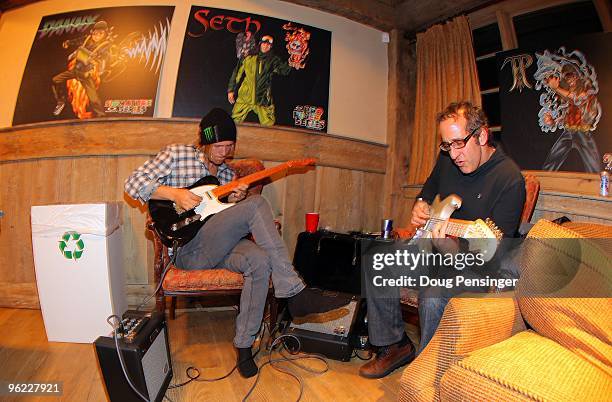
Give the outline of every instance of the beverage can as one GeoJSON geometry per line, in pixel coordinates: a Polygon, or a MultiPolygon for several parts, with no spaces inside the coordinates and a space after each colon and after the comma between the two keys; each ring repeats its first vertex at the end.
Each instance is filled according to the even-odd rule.
{"type": "Polygon", "coordinates": [[[603,196],[608,196],[609,194],[609,190],[610,185],[609,181],[610,181],[609,173],[605,170],[600,173],[600,195],[603,196]]]}
{"type": "Polygon", "coordinates": [[[389,239],[393,237],[392,233],[393,229],[393,220],[391,219],[383,219],[382,221],[381,230],[381,234],[384,239],[389,239]]]}

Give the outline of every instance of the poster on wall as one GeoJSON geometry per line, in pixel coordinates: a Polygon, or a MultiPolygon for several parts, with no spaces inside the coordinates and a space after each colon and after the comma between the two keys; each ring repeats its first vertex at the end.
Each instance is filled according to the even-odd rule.
{"type": "Polygon", "coordinates": [[[177,81],[173,110],[173,116],[198,118],[214,107],[220,107],[229,112],[237,123],[251,122],[266,126],[278,125],[309,129],[323,132],[327,131],[331,41],[331,32],[302,24],[254,14],[208,7],[192,6],[184,39],[177,81]]]}
{"type": "Polygon", "coordinates": [[[610,68],[612,51],[612,33],[603,33],[592,35],[578,36],[560,43],[544,44],[528,49],[517,49],[497,54],[497,61],[500,83],[501,116],[503,129],[502,142],[504,147],[522,169],[533,170],[595,172],[601,172],[603,155],[612,151],[612,72],[610,68]]]}
{"type": "Polygon", "coordinates": [[[85,119],[97,117],[132,117],[153,116],[159,79],[167,44],[174,7],[160,6],[132,6],[83,10],[43,17],[35,36],[23,76],[13,118],[13,125],[67,119],[85,119]]]}

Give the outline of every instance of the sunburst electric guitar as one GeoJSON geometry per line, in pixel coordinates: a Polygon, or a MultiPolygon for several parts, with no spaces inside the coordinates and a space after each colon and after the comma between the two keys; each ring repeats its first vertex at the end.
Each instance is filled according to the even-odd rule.
{"type": "Polygon", "coordinates": [[[494,255],[503,234],[490,218],[483,220],[479,219],[472,221],[453,219],[449,219],[453,212],[462,206],[462,198],[452,193],[443,200],[437,195],[430,207],[430,218],[422,228],[417,229],[416,233],[410,243],[415,243],[420,239],[431,238],[435,225],[448,219],[449,221],[445,234],[466,239],[469,244],[469,251],[482,253],[484,262],[489,261],[494,255]]]}
{"type": "Polygon", "coordinates": [[[186,188],[203,199],[199,205],[190,211],[182,211],[172,201],[164,200],[149,200],[148,205],[149,212],[153,221],[153,225],[163,244],[169,247],[181,246],[190,241],[204,224],[211,216],[235,205],[235,203],[225,203],[218,200],[228,195],[240,184],[248,185],[295,167],[303,167],[316,164],[316,159],[295,160],[289,161],[274,167],[253,173],[221,186],[216,176],[207,176],[186,188]]]}

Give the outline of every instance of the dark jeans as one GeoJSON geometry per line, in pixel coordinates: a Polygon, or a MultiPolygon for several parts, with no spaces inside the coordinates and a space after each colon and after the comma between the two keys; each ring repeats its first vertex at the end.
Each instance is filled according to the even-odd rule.
{"type": "MultiPolygon", "coordinates": [[[[384,346],[399,342],[402,338],[405,331],[405,325],[402,316],[398,289],[398,298],[367,298],[367,305],[368,329],[369,333],[370,343],[375,346],[384,346]]],[[[418,308],[420,329],[421,333],[418,354],[425,348],[433,336],[440,322],[446,306],[451,297],[425,297],[420,291],[418,308]]]]}

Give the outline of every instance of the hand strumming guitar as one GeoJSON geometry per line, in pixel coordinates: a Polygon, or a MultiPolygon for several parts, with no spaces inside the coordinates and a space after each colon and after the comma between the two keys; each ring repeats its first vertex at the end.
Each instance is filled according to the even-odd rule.
{"type": "Polygon", "coordinates": [[[176,188],[162,185],[157,188],[151,197],[152,199],[173,201],[180,209],[187,211],[196,207],[201,202],[202,198],[199,196],[184,188],[176,188]]]}
{"type": "Polygon", "coordinates": [[[434,246],[439,252],[444,253],[456,254],[459,250],[459,242],[457,238],[449,237],[446,236],[446,233],[449,222],[447,219],[446,221],[436,224],[432,230],[432,242],[434,246]]]}
{"type": "Polygon", "coordinates": [[[176,205],[186,211],[190,210],[194,208],[199,205],[203,198],[199,196],[186,189],[182,188],[174,188],[172,199],[176,205]]]}

